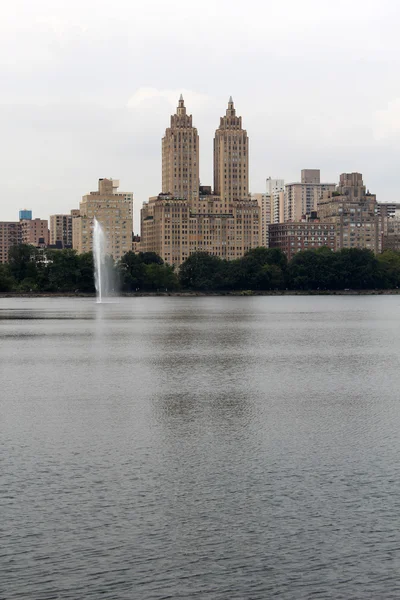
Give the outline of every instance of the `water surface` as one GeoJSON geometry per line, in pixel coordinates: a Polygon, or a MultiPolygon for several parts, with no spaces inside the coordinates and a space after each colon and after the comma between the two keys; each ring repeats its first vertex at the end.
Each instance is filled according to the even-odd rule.
{"type": "Polygon", "coordinates": [[[400,299],[396,297],[293,297],[237,298],[129,298],[113,304],[96,305],[92,299],[0,299],[0,598],[38,600],[91,598],[155,600],[170,599],[265,600],[399,598],[400,514],[400,299]]]}

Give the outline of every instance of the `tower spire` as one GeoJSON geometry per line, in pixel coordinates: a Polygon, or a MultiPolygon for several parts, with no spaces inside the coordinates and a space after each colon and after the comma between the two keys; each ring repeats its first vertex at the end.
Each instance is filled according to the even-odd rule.
{"type": "Polygon", "coordinates": [[[226,112],[226,116],[235,116],[236,114],[235,108],[234,107],[234,103],[231,95],[229,98],[227,111],[226,112]]]}
{"type": "Polygon", "coordinates": [[[185,115],[186,113],[186,109],[184,103],[183,95],[181,93],[180,96],[177,111],[177,115],[185,115]]]}

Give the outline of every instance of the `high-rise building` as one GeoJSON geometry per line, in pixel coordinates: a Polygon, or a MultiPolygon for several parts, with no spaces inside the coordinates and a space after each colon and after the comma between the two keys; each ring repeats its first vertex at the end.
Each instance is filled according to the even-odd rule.
{"type": "Polygon", "coordinates": [[[367,192],[362,179],[362,175],[358,173],[341,174],[339,185],[335,191],[328,190],[323,192],[323,196],[318,200],[318,214],[321,220],[336,225],[337,233],[337,248],[364,248],[369,249],[376,253],[380,252],[382,246],[380,220],[377,214],[377,207],[376,196],[367,192]]]}
{"type": "Polygon", "coordinates": [[[20,222],[0,222],[0,263],[8,263],[8,254],[11,247],[20,243],[20,222]]]}
{"type": "Polygon", "coordinates": [[[110,179],[99,179],[99,186],[97,191],[84,195],[80,204],[79,215],[75,210],[72,218],[73,240],[73,247],[80,253],[92,251],[93,243],[93,224],[95,217],[104,229],[106,241],[106,252],[116,260],[132,249],[133,213],[133,194],[129,192],[118,192],[119,181],[110,179]]]}
{"type": "Polygon", "coordinates": [[[198,198],[199,190],[199,137],[196,129],[192,124],[192,115],[187,114],[182,95],[181,94],[176,114],[171,116],[170,127],[166,129],[165,135],[162,141],[162,193],[171,194],[175,197],[191,200],[198,198]]]}
{"type": "Polygon", "coordinates": [[[273,179],[270,177],[266,179],[267,187],[267,193],[271,199],[271,223],[280,223],[284,222],[284,179],[273,179]]]}
{"type": "Polygon", "coordinates": [[[28,244],[36,246],[47,246],[49,243],[49,236],[48,221],[42,219],[36,218],[34,219],[22,219],[19,224],[20,234],[20,243],[24,244],[28,244]]]}
{"type": "Polygon", "coordinates": [[[319,199],[325,191],[334,191],[336,187],[336,183],[320,183],[320,171],[315,169],[304,169],[301,173],[301,182],[286,184],[285,188],[284,203],[284,220],[295,222],[300,221],[306,215],[310,215],[312,211],[317,210],[317,204],[319,199]]]}
{"type": "Polygon", "coordinates": [[[272,202],[271,196],[267,193],[252,193],[251,196],[252,199],[256,200],[260,209],[260,237],[259,242],[260,246],[268,247],[268,236],[269,226],[271,222],[272,202]]]}
{"type": "Polygon", "coordinates": [[[226,115],[220,118],[220,124],[215,133],[214,144],[214,193],[224,201],[231,202],[235,200],[244,200],[249,198],[249,180],[248,176],[249,168],[249,159],[248,155],[249,145],[247,133],[242,127],[242,118],[237,116],[232,97],[230,97],[226,111],[226,115]]]}
{"type": "Polygon", "coordinates": [[[59,245],[64,248],[72,247],[72,214],[58,214],[50,216],[50,245],[59,245]]]}
{"type": "MultiPolygon", "coordinates": [[[[197,193],[187,194],[187,171],[182,170],[184,158],[176,157],[177,170],[174,174],[174,188],[180,194],[171,192],[168,188],[173,186],[166,181],[172,181],[170,153],[174,147],[173,140],[179,140],[179,117],[185,117],[182,122],[182,132],[186,131],[186,139],[180,138],[182,144],[192,140],[191,148],[184,148],[192,155],[191,165],[196,160],[196,179],[198,175],[198,154],[193,154],[194,144],[198,150],[197,130],[191,127],[191,116],[189,121],[181,99],[176,120],[172,117],[171,124],[163,141],[163,192],[144,203],[141,212],[141,229],[140,250],[146,252],[155,252],[170,264],[179,265],[194,252],[203,251],[230,260],[243,256],[246,251],[259,245],[259,224],[260,210],[256,201],[248,196],[248,179],[247,134],[241,128],[241,119],[236,117],[231,99],[228,110],[229,115],[220,120],[225,128],[220,136],[217,129],[215,146],[219,159],[214,161],[215,173],[221,160],[226,166],[226,178],[224,173],[223,196],[213,193],[210,186],[199,186],[197,193]],[[244,181],[245,185],[238,186],[238,181],[244,181]],[[176,130],[172,138],[172,131],[176,124],[176,130]]],[[[178,144],[177,150],[184,151],[178,144]]]]}

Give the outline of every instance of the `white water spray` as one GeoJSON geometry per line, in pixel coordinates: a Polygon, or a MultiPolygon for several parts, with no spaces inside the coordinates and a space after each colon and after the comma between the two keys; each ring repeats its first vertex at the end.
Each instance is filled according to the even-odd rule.
{"type": "Polygon", "coordinates": [[[108,282],[105,247],[106,245],[105,234],[99,222],[94,217],[93,244],[93,250],[95,273],[95,283],[97,302],[101,303],[107,293],[108,282]]]}

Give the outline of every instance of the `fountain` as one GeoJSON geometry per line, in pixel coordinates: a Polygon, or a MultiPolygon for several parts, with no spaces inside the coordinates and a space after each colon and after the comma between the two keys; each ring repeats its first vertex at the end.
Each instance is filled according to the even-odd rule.
{"type": "Polygon", "coordinates": [[[95,271],[95,283],[97,302],[101,303],[105,296],[107,295],[108,279],[105,248],[106,244],[105,235],[100,223],[94,218],[93,243],[94,269],[95,271]]]}

